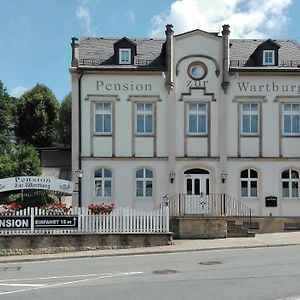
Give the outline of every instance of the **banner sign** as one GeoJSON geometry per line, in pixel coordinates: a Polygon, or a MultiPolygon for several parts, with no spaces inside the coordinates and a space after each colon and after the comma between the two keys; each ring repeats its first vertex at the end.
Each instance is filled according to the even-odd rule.
{"type": "Polygon", "coordinates": [[[31,227],[31,219],[30,217],[22,216],[2,216],[4,217],[0,217],[0,230],[3,229],[30,229],[31,227]]]}
{"type": "MultiPolygon", "coordinates": [[[[52,215],[50,216],[33,216],[33,223],[34,229],[44,229],[67,228],[78,228],[78,215],[67,215],[69,216],[61,215],[63,216],[57,215],[58,216],[52,215]]],[[[25,216],[0,216],[0,230],[5,229],[5,230],[14,229],[31,229],[31,217],[25,216]]]]}
{"type": "Polygon", "coordinates": [[[58,216],[52,215],[54,216],[35,216],[34,221],[34,228],[37,229],[42,229],[49,228],[53,229],[58,228],[63,228],[68,227],[77,228],[78,226],[78,216],[73,215],[65,216],[58,216]]]}
{"type": "Polygon", "coordinates": [[[21,176],[19,177],[12,177],[8,178],[0,179],[0,192],[3,192],[13,190],[26,190],[31,189],[56,191],[70,194],[74,191],[75,183],[68,181],[55,178],[46,177],[28,176],[21,176]]]}

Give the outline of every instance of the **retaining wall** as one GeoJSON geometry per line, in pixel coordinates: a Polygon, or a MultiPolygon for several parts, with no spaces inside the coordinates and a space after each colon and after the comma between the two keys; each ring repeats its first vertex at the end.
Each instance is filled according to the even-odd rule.
{"type": "Polygon", "coordinates": [[[34,235],[4,235],[0,236],[0,256],[11,255],[38,254],[78,251],[86,250],[109,249],[129,248],[140,247],[146,247],[167,245],[172,243],[173,233],[149,234],[131,233],[133,234],[78,234],[74,235],[68,234],[62,234],[56,235],[52,234],[34,235]]]}
{"type": "Polygon", "coordinates": [[[170,231],[174,232],[174,238],[183,239],[204,239],[227,238],[227,221],[226,217],[193,216],[185,216],[183,217],[172,217],[170,220],[170,231]]]}

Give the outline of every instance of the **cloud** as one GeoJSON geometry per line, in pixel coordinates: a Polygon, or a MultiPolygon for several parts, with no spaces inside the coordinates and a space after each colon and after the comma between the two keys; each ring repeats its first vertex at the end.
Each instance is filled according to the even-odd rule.
{"type": "Polygon", "coordinates": [[[156,37],[160,37],[164,36],[165,25],[170,23],[174,25],[174,30],[179,33],[191,30],[198,28],[202,30],[218,32],[223,24],[230,24],[231,38],[260,38],[269,36],[273,36],[275,32],[279,32],[289,20],[286,14],[287,8],[292,4],[293,0],[209,0],[177,0],[172,3],[169,10],[153,17],[151,21],[152,25],[150,31],[150,36],[156,37]]]}
{"type": "Polygon", "coordinates": [[[92,35],[91,22],[91,16],[89,10],[86,6],[82,5],[78,6],[76,11],[76,15],[79,20],[84,28],[86,34],[91,35],[92,35]]]}
{"type": "Polygon", "coordinates": [[[133,24],[135,23],[135,18],[136,20],[135,15],[135,13],[131,10],[129,10],[126,14],[127,17],[130,23],[133,24]]]}
{"type": "Polygon", "coordinates": [[[18,86],[14,88],[13,88],[10,92],[9,94],[13,97],[18,98],[22,96],[26,91],[30,89],[31,88],[27,88],[23,86],[18,86]]]}

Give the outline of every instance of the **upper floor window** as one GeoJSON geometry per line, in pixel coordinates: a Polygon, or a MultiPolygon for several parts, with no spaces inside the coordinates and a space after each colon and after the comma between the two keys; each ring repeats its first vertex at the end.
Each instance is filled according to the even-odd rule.
{"type": "Polygon", "coordinates": [[[290,104],[283,104],[283,134],[286,135],[299,135],[300,133],[300,104],[292,103],[288,103],[290,104]]]}
{"type": "Polygon", "coordinates": [[[275,51],[273,50],[264,50],[263,53],[263,65],[274,65],[275,63],[275,51]]]}
{"type": "Polygon", "coordinates": [[[131,64],[131,49],[119,49],[119,64],[131,64]]]}
{"type": "Polygon", "coordinates": [[[205,103],[189,103],[188,106],[188,134],[193,135],[206,135],[207,133],[207,104],[205,103]]]}
{"type": "Polygon", "coordinates": [[[143,168],[136,171],[136,196],[139,197],[152,197],[153,193],[153,173],[151,170],[143,168]]]}
{"type": "Polygon", "coordinates": [[[245,197],[249,198],[253,197],[257,197],[258,181],[258,173],[256,170],[252,169],[246,169],[242,171],[241,172],[241,197],[245,197]]]}
{"type": "Polygon", "coordinates": [[[153,103],[149,102],[145,102],[143,103],[136,103],[136,133],[139,134],[153,134],[153,103]]]}
{"type": "Polygon", "coordinates": [[[95,134],[111,134],[112,132],[112,103],[107,102],[104,102],[100,103],[95,103],[95,108],[94,113],[95,111],[94,126],[94,130],[95,134]]]}
{"type": "Polygon", "coordinates": [[[259,132],[259,107],[257,103],[242,103],[241,106],[241,133],[247,135],[257,135],[259,132]]]}
{"type": "Polygon", "coordinates": [[[112,195],[112,174],[111,170],[103,168],[99,168],[101,169],[96,170],[94,174],[94,178],[95,196],[98,197],[111,197],[112,195]]]}
{"type": "Polygon", "coordinates": [[[299,183],[299,172],[295,170],[291,169],[290,169],[282,172],[282,177],[281,175],[282,183],[282,196],[285,197],[298,197],[299,193],[298,191],[299,183]]]}

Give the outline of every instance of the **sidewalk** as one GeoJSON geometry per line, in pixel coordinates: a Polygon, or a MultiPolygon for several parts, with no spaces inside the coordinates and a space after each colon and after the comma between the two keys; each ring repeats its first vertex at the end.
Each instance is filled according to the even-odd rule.
{"type": "Polygon", "coordinates": [[[236,249],[249,248],[272,247],[295,245],[300,245],[300,232],[286,232],[284,233],[258,234],[254,237],[248,238],[231,238],[223,239],[201,240],[174,240],[174,245],[159,246],[146,248],[113,249],[105,250],[85,251],[50,254],[36,255],[5,256],[0,256],[0,263],[34,261],[65,259],[75,258],[98,257],[126,255],[143,255],[148,254],[171,253],[193,251],[218,250],[223,249],[236,249]]]}

